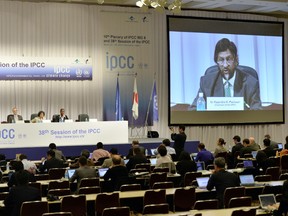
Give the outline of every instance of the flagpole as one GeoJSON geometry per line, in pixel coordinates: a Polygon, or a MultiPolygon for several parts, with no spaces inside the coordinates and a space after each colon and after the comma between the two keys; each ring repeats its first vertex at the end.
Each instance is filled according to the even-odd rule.
{"type": "MultiPolygon", "coordinates": [[[[134,122],[133,109],[131,113],[132,115],[131,130],[131,137],[133,137],[134,122]]],[[[133,108],[134,98],[134,86],[135,78],[137,77],[137,73],[136,72],[134,76],[133,87],[133,99],[132,106],[133,108]]]]}
{"type": "Polygon", "coordinates": [[[147,136],[148,134],[148,118],[150,110],[150,107],[152,99],[154,86],[155,82],[156,82],[155,77],[155,72],[154,74],[154,79],[152,85],[150,97],[148,104],[148,106],[146,114],[145,122],[144,127],[146,131],[147,128],[147,136]]]}

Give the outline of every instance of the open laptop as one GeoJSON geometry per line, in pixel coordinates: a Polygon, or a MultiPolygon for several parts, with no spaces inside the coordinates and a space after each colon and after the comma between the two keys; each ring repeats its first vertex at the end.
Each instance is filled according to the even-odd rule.
{"type": "Polygon", "coordinates": [[[129,159],[124,159],[125,166],[129,161],[129,159]]]}
{"type": "Polygon", "coordinates": [[[75,171],[75,169],[69,169],[67,170],[68,178],[69,180],[73,175],[75,171]]]}
{"type": "Polygon", "coordinates": [[[197,185],[198,183],[198,188],[202,189],[206,189],[208,182],[210,177],[196,177],[197,185]]]}
{"type": "Polygon", "coordinates": [[[198,161],[197,163],[196,161],[197,171],[205,170],[205,163],[202,161],[198,161]]]}
{"type": "Polygon", "coordinates": [[[258,152],[259,151],[252,151],[251,153],[253,158],[255,159],[258,152]]]}
{"type": "Polygon", "coordinates": [[[244,160],[243,163],[244,168],[248,168],[255,167],[253,165],[253,161],[251,160],[244,160]]]}
{"type": "Polygon", "coordinates": [[[250,174],[248,175],[239,175],[240,180],[240,184],[243,186],[255,186],[254,176],[250,174]]]}
{"type": "Polygon", "coordinates": [[[109,168],[99,168],[98,171],[100,179],[101,178],[105,175],[109,168]]]}
{"type": "Polygon", "coordinates": [[[283,144],[282,143],[278,143],[278,149],[282,149],[281,150],[283,149],[283,144]]]}
{"type": "Polygon", "coordinates": [[[268,205],[272,205],[277,203],[276,202],[275,195],[273,194],[262,194],[258,195],[261,208],[266,210],[270,210],[268,208],[268,205]]]}
{"type": "Polygon", "coordinates": [[[157,158],[151,158],[149,159],[152,166],[155,166],[157,161],[157,158]]]}
{"type": "Polygon", "coordinates": [[[150,149],[152,157],[153,156],[156,154],[153,152],[156,152],[154,151],[158,149],[153,148],[155,149],[150,149]]]}

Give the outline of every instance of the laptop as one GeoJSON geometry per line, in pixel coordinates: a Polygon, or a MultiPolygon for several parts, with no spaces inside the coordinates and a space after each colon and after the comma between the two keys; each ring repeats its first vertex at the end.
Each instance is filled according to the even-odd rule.
{"type": "Polygon", "coordinates": [[[129,161],[129,159],[124,159],[125,166],[129,161]]]}
{"type": "Polygon", "coordinates": [[[68,178],[69,180],[73,175],[75,171],[75,169],[69,169],[67,170],[68,178]]]}
{"type": "Polygon", "coordinates": [[[150,149],[152,157],[153,156],[156,154],[153,152],[156,152],[154,151],[158,149],[150,149]]]}
{"type": "Polygon", "coordinates": [[[248,168],[255,167],[253,165],[253,161],[251,160],[244,160],[243,162],[244,168],[248,168]]]}
{"type": "Polygon", "coordinates": [[[273,194],[260,194],[262,195],[258,195],[260,203],[261,208],[266,210],[270,210],[268,208],[268,205],[272,205],[276,204],[276,202],[275,195],[273,194]]]}
{"type": "Polygon", "coordinates": [[[98,171],[100,179],[101,178],[104,176],[109,168],[99,168],[98,171]]]}
{"type": "Polygon", "coordinates": [[[252,175],[239,175],[240,180],[240,184],[243,186],[255,186],[254,176],[252,175]]]}
{"type": "Polygon", "coordinates": [[[157,158],[150,158],[150,162],[152,166],[155,166],[157,161],[157,158]]]}
{"type": "Polygon", "coordinates": [[[206,189],[208,182],[210,177],[196,177],[197,185],[198,183],[198,188],[202,189],[206,189]]]}
{"type": "Polygon", "coordinates": [[[255,159],[258,152],[259,151],[252,151],[251,153],[253,158],[255,159]]]}
{"type": "Polygon", "coordinates": [[[278,143],[278,149],[283,149],[283,144],[282,143],[278,143]]]}
{"type": "Polygon", "coordinates": [[[196,161],[197,171],[205,170],[205,163],[202,161],[198,161],[197,163],[196,161]]]}

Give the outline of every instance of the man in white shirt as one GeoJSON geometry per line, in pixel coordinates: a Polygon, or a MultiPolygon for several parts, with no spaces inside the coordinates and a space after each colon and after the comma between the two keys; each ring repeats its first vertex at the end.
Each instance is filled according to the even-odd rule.
{"type": "Polygon", "coordinates": [[[36,167],[35,163],[32,163],[34,162],[28,160],[26,155],[25,154],[21,154],[19,157],[19,158],[23,164],[24,168],[24,170],[26,170],[31,173],[34,174],[36,174],[37,167],[36,167]]]}

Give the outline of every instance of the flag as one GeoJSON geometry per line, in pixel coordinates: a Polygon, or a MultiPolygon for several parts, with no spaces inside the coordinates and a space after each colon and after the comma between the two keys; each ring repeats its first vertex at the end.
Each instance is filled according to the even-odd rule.
{"type": "Polygon", "coordinates": [[[133,97],[132,112],[133,117],[136,121],[138,118],[138,95],[137,88],[136,77],[134,78],[134,82],[133,97]]]}
{"type": "Polygon", "coordinates": [[[156,81],[154,80],[153,92],[152,94],[153,110],[153,121],[157,121],[159,120],[158,113],[158,101],[157,94],[156,85],[156,81]]]}
{"type": "Polygon", "coordinates": [[[121,102],[120,96],[119,85],[118,76],[117,78],[116,92],[115,103],[115,115],[116,119],[115,120],[117,121],[122,120],[121,102]]]}

